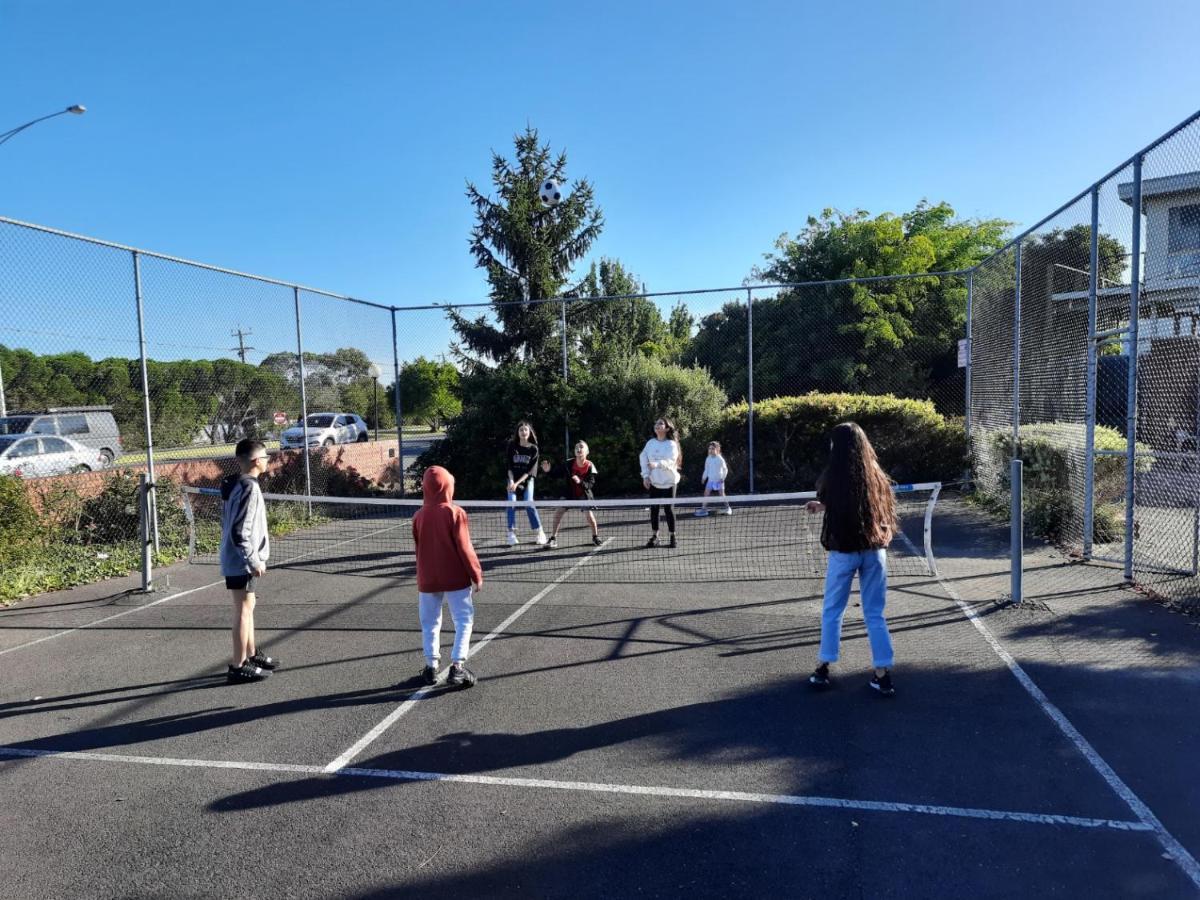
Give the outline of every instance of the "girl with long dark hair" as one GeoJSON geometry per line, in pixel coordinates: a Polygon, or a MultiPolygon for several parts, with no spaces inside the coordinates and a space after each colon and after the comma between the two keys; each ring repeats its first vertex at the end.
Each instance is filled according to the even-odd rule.
{"type": "Polygon", "coordinates": [[[660,509],[664,510],[669,536],[669,547],[676,547],[676,523],[673,503],[657,503],[656,500],[674,499],[683,463],[682,452],[673,423],[665,417],[659,417],[654,424],[654,436],[647,441],[639,458],[644,487],[650,493],[650,524],[653,534],[645,546],[654,547],[658,545],[660,509]]]}
{"type": "MultiPolygon", "coordinates": [[[[518,422],[512,439],[506,447],[507,500],[513,504],[521,494],[528,505],[526,511],[537,545],[544,545],[547,541],[537,509],[533,504],[536,472],[538,466],[539,456],[537,436],[530,422],[523,420],[518,422]]],[[[511,546],[519,543],[516,531],[516,508],[510,505],[506,510],[507,530],[507,544],[511,546]]]]}
{"type": "Polygon", "coordinates": [[[886,550],[897,528],[894,496],[891,481],[878,464],[876,454],[865,433],[855,422],[845,422],[833,428],[828,464],[817,482],[817,500],[807,503],[809,513],[824,512],[821,541],[828,554],[818,666],[809,679],[814,687],[822,688],[830,686],[829,666],[839,659],[841,628],[854,577],[858,573],[862,608],[875,669],[869,686],[883,696],[895,695],[890,670],[895,658],[884,614],[887,587],[886,550]]]}

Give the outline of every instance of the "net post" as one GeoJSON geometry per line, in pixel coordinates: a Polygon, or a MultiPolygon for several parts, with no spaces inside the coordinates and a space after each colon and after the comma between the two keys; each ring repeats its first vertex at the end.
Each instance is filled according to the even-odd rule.
{"type": "Polygon", "coordinates": [[[1010,602],[1017,606],[1022,602],[1023,592],[1023,462],[1018,456],[1011,459],[1010,474],[1011,514],[1010,537],[1010,602]]]}
{"type": "Polygon", "coordinates": [[[1083,518],[1083,560],[1090,561],[1093,554],[1094,516],[1094,493],[1095,437],[1098,365],[1098,353],[1096,333],[1098,329],[1099,207],[1099,187],[1093,187],[1091,194],[1091,224],[1089,266],[1087,325],[1088,338],[1085,413],[1085,458],[1083,518]]]}
{"type": "MultiPolygon", "coordinates": [[[[305,496],[312,497],[311,465],[311,452],[309,446],[309,439],[308,416],[306,386],[306,370],[304,356],[302,334],[300,293],[299,286],[293,286],[298,358],[298,369],[300,389],[301,413],[304,467],[305,471],[305,496]]],[[[307,512],[311,515],[311,502],[307,507],[307,512]]]]}
{"type": "Polygon", "coordinates": [[[930,497],[926,505],[923,526],[923,548],[930,573],[934,577],[938,576],[938,572],[932,546],[932,518],[935,506],[940,494],[942,485],[939,481],[933,486],[930,497]]]}
{"type": "Polygon", "coordinates": [[[153,591],[153,562],[150,495],[152,483],[146,474],[142,472],[139,476],[138,495],[139,539],[141,546],[141,592],[146,593],[153,591]]]}
{"type": "Polygon", "coordinates": [[[1131,205],[1132,211],[1132,233],[1130,289],[1130,326],[1128,334],[1129,360],[1127,375],[1125,520],[1124,548],[1124,576],[1127,581],[1133,581],[1135,490],[1136,463],[1137,381],[1139,342],[1141,222],[1142,212],[1142,177],[1143,155],[1134,158],[1131,205]]]}
{"type": "Polygon", "coordinates": [[[197,544],[195,514],[191,497],[191,492],[186,484],[181,489],[182,504],[188,533],[188,563],[194,563],[196,558],[196,548],[197,544]]]}
{"type": "Polygon", "coordinates": [[[140,275],[140,254],[135,249],[132,254],[138,336],[143,399],[143,410],[146,450],[146,473],[148,477],[149,498],[147,512],[150,520],[149,531],[154,551],[158,552],[159,540],[156,503],[154,495],[155,483],[154,453],[148,372],[148,361],[146,345],[143,298],[140,275]]]}
{"type": "Polygon", "coordinates": [[[1013,370],[1012,435],[1014,456],[1018,455],[1020,418],[1020,375],[1021,353],[1021,290],[1022,268],[1022,245],[1019,240],[1015,247],[1014,323],[1013,352],[1013,370]]]}
{"type": "Polygon", "coordinates": [[[397,308],[391,308],[391,320],[394,378],[394,409],[396,418],[397,440],[397,466],[400,497],[405,497],[405,471],[403,449],[403,420],[400,375],[401,371],[398,353],[398,337],[396,316],[397,308]]]}
{"type": "Polygon", "coordinates": [[[747,395],[748,407],[747,430],[748,452],[748,488],[750,494],[755,492],[754,394],[754,356],[753,333],[753,302],[752,289],[746,288],[747,308],[747,395]]]}

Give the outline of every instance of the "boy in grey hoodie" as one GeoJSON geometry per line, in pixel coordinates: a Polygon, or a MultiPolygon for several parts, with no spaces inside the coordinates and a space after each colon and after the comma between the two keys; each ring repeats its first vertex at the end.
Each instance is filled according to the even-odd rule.
{"type": "Polygon", "coordinates": [[[228,683],[241,683],[261,680],[278,667],[278,661],[257,650],[254,631],[255,581],[265,574],[269,550],[265,505],[257,478],[267,470],[268,455],[263,442],[244,438],[236,446],[235,451],[241,474],[229,475],[222,480],[220,486],[223,501],[220,557],[222,572],[233,598],[234,620],[232,633],[233,653],[227,676],[228,683]]]}

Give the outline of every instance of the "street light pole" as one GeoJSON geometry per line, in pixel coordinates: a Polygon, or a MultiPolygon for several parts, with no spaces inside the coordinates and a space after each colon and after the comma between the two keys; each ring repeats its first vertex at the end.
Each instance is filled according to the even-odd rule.
{"type": "Polygon", "coordinates": [[[378,392],[378,382],[381,372],[378,366],[372,363],[369,368],[368,373],[372,379],[373,383],[373,398],[374,412],[373,416],[374,438],[377,444],[379,440],[379,415],[378,392]]]}
{"type": "Polygon", "coordinates": [[[86,108],[78,103],[62,110],[43,116],[4,132],[0,133],[0,145],[2,145],[19,133],[27,129],[40,122],[65,114],[81,115],[86,112],[86,108]]]}

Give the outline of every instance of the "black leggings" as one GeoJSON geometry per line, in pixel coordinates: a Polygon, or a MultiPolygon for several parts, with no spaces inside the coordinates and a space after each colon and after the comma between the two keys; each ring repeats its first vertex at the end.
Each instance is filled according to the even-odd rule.
{"type": "Polygon", "coordinates": [[[676,493],[676,485],[669,488],[660,488],[652,486],[649,490],[652,505],[650,507],[650,522],[652,530],[657,533],[659,529],[659,514],[660,508],[664,509],[667,526],[670,533],[675,533],[675,516],[673,504],[653,504],[654,498],[674,498],[676,493]]]}

